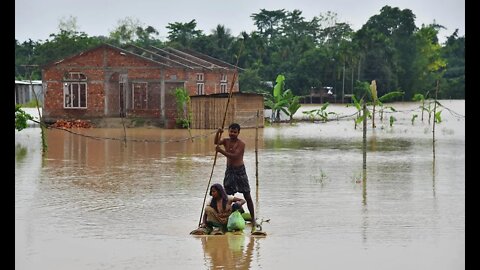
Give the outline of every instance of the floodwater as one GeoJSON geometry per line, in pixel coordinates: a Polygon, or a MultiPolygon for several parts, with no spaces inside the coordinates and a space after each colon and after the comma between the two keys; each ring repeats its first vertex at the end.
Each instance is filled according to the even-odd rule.
{"type": "MultiPolygon", "coordinates": [[[[435,155],[433,151],[432,128],[426,115],[422,123],[417,103],[393,103],[397,112],[388,114],[382,122],[376,117],[376,129],[367,126],[367,149],[366,172],[363,176],[362,127],[354,128],[353,118],[343,118],[325,123],[319,121],[269,125],[262,129],[241,129],[240,137],[247,143],[245,162],[259,221],[263,220],[264,238],[244,236],[193,236],[188,233],[198,225],[208,183],[222,182],[226,159],[221,155],[215,156],[213,140],[214,130],[168,130],[152,128],[118,129],[72,129],[76,134],[59,130],[47,130],[48,152],[42,158],[40,128],[32,127],[15,133],[15,269],[70,269],[357,269],[414,269],[457,270],[465,267],[465,102],[443,100],[442,121],[436,125],[435,155]],[[391,114],[397,121],[390,127],[388,118],[391,114]],[[412,114],[419,115],[412,125],[412,114]]],[[[355,109],[341,104],[332,104],[326,110],[349,116],[355,109]]],[[[319,107],[304,105],[296,115],[296,119],[304,117],[301,111],[319,107]]]]}

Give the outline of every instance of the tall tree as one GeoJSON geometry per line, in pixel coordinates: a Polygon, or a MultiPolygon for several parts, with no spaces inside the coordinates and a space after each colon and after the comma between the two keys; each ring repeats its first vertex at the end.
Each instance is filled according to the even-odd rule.
{"type": "Polygon", "coordinates": [[[211,31],[211,34],[197,38],[193,44],[193,49],[200,51],[211,56],[231,63],[234,62],[230,53],[230,48],[234,37],[230,34],[230,30],[223,25],[218,24],[216,28],[211,31]],[[198,42],[199,39],[203,42],[198,42]]]}
{"type": "Polygon", "coordinates": [[[415,94],[423,94],[426,98],[429,91],[433,94],[433,89],[436,85],[436,81],[440,79],[438,72],[446,66],[446,61],[441,56],[441,47],[437,40],[438,28],[434,25],[427,26],[423,26],[415,35],[417,51],[415,60],[414,69],[416,76],[413,86],[413,91],[409,93],[411,97],[415,94]]]}
{"type": "Polygon", "coordinates": [[[254,13],[250,16],[254,21],[254,25],[257,27],[259,34],[266,38],[268,43],[272,38],[275,38],[278,34],[278,27],[281,23],[284,18],[285,18],[286,14],[284,9],[275,10],[271,10],[261,9],[259,13],[254,13]]]}
{"type": "Polygon", "coordinates": [[[372,16],[362,28],[357,32],[354,38],[356,43],[361,45],[365,56],[362,68],[364,79],[377,81],[379,95],[398,89],[411,88],[411,83],[413,74],[406,72],[412,68],[413,59],[412,54],[415,50],[415,44],[413,41],[413,35],[416,28],[414,23],[415,17],[411,10],[407,9],[401,10],[397,7],[393,8],[387,5],[380,10],[380,14],[372,16]]]}
{"type": "Polygon", "coordinates": [[[125,17],[125,18],[118,20],[117,25],[114,30],[110,32],[109,37],[112,42],[120,45],[130,43],[137,39],[136,33],[138,28],[142,27],[142,23],[136,18],[129,17],[125,17]]]}
{"type": "MultiPolygon", "coordinates": [[[[21,45],[16,39],[15,42],[15,79],[29,79],[31,70],[25,66],[30,66],[35,65],[35,49],[38,45],[38,43],[33,41],[30,38],[28,41],[24,41],[21,45]]],[[[40,75],[38,69],[33,75],[32,79],[40,79],[40,75]]]]}
{"type": "Polygon", "coordinates": [[[165,27],[170,30],[168,32],[168,39],[171,44],[177,44],[183,47],[190,47],[192,41],[202,35],[202,31],[196,29],[197,25],[195,19],[194,19],[187,23],[179,23],[181,22],[170,23],[165,27]]]}
{"type": "Polygon", "coordinates": [[[444,46],[441,50],[441,54],[445,59],[447,63],[446,70],[444,75],[444,79],[441,84],[443,91],[441,94],[442,98],[465,98],[465,36],[459,37],[458,34],[458,29],[456,29],[447,39],[444,46]]]}

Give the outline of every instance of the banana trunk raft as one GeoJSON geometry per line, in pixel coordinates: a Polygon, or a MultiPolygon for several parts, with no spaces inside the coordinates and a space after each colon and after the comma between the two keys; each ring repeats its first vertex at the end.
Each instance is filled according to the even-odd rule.
{"type": "Polygon", "coordinates": [[[271,220],[263,220],[263,219],[259,222],[257,221],[256,227],[254,231],[252,231],[252,226],[251,219],[249,213],[243,213],[242,215],[245,220],[245,229],[241,230],[232,230],[230,231],[225,228],[214,227],[206,228],[202,228],[200,227],[190,232],[191,235],[203,236],[212,235],[248,235],[249,232],[251,236],[266,236],[267,234],[262,228],[263,222],[268,222],[271,220]]]}

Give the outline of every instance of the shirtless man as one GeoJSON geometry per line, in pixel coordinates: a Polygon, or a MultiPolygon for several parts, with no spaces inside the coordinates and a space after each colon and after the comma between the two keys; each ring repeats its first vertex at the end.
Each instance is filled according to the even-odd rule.
{"type": "Polygon", "coordinates": [[[240,125],[236,123],[232,123],[228,128],[229,138],[221,138],[223,131],[220,127],[215,136],[214,142],[216,145],[216,151],[224,155],[227,159],[224,181],[223,185],[228,195],[233,195],[237,192],[242,193],[247,203],[247,206],[251,216],[252,221],[252,232],[256,231],[256,222],[254,212],[254,205],[251,196],[249,183],[245,168],[243,159],[245,148],[245,143],[238,138],[240,131],[240,125]],[[223,145],[224,149],[220,146],[223,145]]]}

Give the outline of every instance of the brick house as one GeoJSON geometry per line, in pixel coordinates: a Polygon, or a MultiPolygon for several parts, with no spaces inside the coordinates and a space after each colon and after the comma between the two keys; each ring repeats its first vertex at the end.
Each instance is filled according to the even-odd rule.
{"type": "MultiPolygon", "coordinates": [[[[124,117],[149,119],[161,126],[169,128],[175,127],[176,103],[174,92],[176,88],[183,88],[187,90],[190,96],[229,93],[235,70],[235,66],[222,61],[197,52],[168,48],[158,48],[154,47],[142,48],[131,45],[121,48],[106,43],[73,56],[42,66],[42,79],[44,87],[44,96],[43,117],[48,124],[60,119],[88,119],[95,123],[95,120],[124,117]]],[[[239,92],[238,79],[232,87],[232,92],[239,92]]]]}

